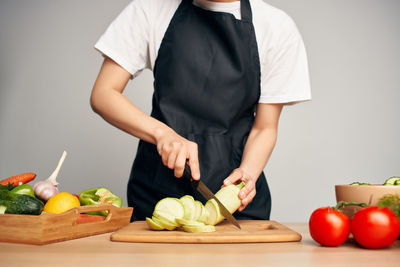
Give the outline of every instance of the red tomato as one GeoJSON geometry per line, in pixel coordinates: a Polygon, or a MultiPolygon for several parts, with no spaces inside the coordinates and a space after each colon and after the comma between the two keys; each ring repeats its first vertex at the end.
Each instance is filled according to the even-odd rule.
{"type": "Polygon", "coordinates": [[[330,207],[323,207],[325,208],[320,208],[314,211],[311,216],[309,222],[309,230],[312,237],[315,241],[322,245],[327,246],[338,246],[344,243],[347,239],[349,235],[350,231],[350,220],[348,216],[337,210],[330,207]]]}
{"type": "Polygon", "coordinates": [[[357,243],[366,248],[374,248],[374,249],[387,247],[393,244],[397,240],[399,233],[400,223],[394,212],[387,208],[381,208],[374,206],[370,207],[367,207],[360,210],[354,215],[351,221],[351,231],[357,243]]]}

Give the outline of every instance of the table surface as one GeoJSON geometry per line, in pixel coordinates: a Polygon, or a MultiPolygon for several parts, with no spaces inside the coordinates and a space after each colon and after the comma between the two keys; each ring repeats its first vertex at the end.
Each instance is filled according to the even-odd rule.
{"type": "Polygon", "coordinates": [[[285,223],[285,225],[301,234],[303,238],[301,242],[274,243],[213,244],[171,244],[110,242],[110,233],[40,246],[8,243],[0,243],[0,266],[145,266],[171,266],[175,267],[182,266],[291,266],[321,266],[327,264],[331,266],[386,266],[400,266],[400,241],[396,241],[394,245],[387,249],[375,250],[364,249],[356,245],[352,239],[341,246],[334,248],[320,246],[312,240],[308,232],[308,227],[306,223],[285,223]]]}

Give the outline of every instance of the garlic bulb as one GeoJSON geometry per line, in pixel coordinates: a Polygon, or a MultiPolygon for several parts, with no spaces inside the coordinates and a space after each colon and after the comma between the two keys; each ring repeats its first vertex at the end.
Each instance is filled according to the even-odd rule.
{"type": "Polygon", "coordinates": [[[63,163],[67,154],[66,151],[64,151],[55,170],[47,180],[43,181],[36,182],[33,186],[34,191],[36,196],[45,201],[46,201],[59,192],[57,187],[58,183],[56,180],[56,178],[63,163]]]}

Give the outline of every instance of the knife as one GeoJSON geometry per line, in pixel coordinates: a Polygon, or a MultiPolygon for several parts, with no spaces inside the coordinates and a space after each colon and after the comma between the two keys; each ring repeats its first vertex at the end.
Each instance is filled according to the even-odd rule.
{"type": "Polygon", "coordinates": [[[221,213],[227,220],[238,228],[241,229],[241,227],[234,217],[232,215],[205,184],[200,180],[195,180],[193,179],[189,165],[186,162],[183,176],[186,178],[190,180],[192,187],[198,191],[206,200],[213,199],[216,201],[219,206],[220,211],[221,213]]]}

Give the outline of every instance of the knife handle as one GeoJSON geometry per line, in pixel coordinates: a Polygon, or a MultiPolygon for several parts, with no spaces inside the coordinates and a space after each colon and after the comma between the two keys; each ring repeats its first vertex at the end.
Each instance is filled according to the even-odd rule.
{"type": "Polygon", "coordinates": [[[198,185],[199,181],[200,180],[194,180],[191,173],[190,167],[186,161],[185,166],[183,176],[184,177],[188,179],[191,183],[192,187],[196,189],[198,185]]]}

